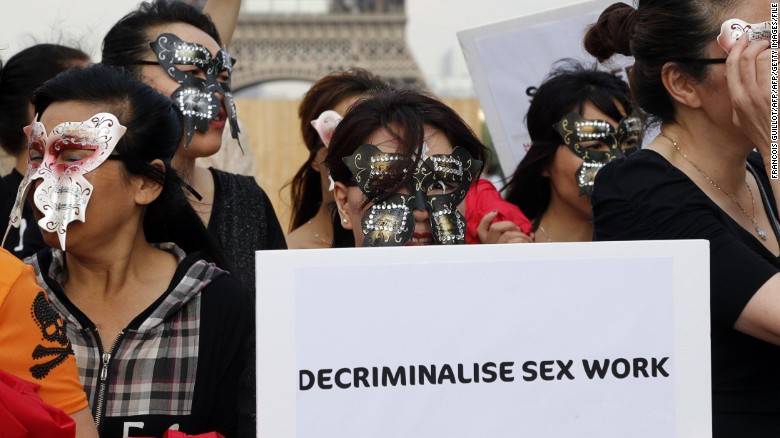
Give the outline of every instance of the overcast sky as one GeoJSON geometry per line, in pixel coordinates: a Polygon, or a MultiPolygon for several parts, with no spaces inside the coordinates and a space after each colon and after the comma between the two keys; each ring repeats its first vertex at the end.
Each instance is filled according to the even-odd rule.
{"type": "MultiPolygon", "coordinates": [[[[138,4],[138,0],[33,0],[19,1],[4,0],[0,19],[0,57],[4,60],[23,48],[37,42],[57,42],[79,46],[96,58],[99,56],[100,42],[109,26],[138,4]]],[[[457,31],[475,27],[577,2],[573,0],[406,0],[408,20],[407,35],[410,46],[425,76],[429,78],[438,76],[441,71],[442,57],[450,51],[454,53],[454,73],[465,73],[465,67],[456,35],[457,31]]]]}

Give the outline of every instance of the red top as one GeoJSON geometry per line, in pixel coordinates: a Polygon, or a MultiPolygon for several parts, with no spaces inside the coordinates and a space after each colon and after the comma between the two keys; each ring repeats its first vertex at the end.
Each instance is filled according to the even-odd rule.
{"type": "Polygon", "coordinates": [[[503,199],[492,183],[485,179],[480,178],[476,184],[472,184],[465,198],[466,234],[466,243],[471,244],[479,244],[480,243],[477,233],[477,228],[481,220],[484,216],[492,211],[498,211],[497,215],[492,222],[510,221],[518,225],[523,233],[530,234],[532,230],[532,224],[517,206],[503,199]]]}
{"type": "Polygon", "coordinates": [[[43,402],[36,393],[40,385],[23,380],[7,372],[0,370],[0,428],[3,436],[33,438],[37,437],[58,438],[74,438],[76,429],[75,422],[61,410],[43,402]]]}

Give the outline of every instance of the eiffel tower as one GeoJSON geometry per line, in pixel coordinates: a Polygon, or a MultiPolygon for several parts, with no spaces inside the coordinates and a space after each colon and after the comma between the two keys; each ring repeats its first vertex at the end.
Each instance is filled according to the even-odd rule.
{"type": "Polygon", "coordinates": [[[403,0],[256,0],[245,2],[230,48],[231,54],[239,60],[234,69],[232,82],[234,90],[274,80],[296,80],[315,81],[333,71],[357,67],[368,69],[394,85],[425,87],[421,72],[410,51],[405,38],[406,14],[403,0]]]}

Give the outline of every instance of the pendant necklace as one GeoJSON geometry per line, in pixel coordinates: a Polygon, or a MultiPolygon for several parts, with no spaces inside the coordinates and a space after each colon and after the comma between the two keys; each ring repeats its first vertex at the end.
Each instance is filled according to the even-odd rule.
{"type": "Polygon", "coordinates": [[[547,242],[553,242],[553,241],[548,234],[544,228],[540,223],[538,228],[544,235],[547,242]]]}
{"type": "Polygon", "coordinates": [[[683,151],[682,151],[677,143],[663,133],[659,134],[670,141],[675,148],[688,163],[692,166],[713,186],[728,197],[753,224],[757,234],[763,241],[767,240],[768,236],[767,232],[758,225],[755,212],[755,199],[751,188],[747,181],[745,183],[751,198],[753,215],[749,214],[742,206],[736,197],[727,192],[723,189],[702,170],[691,161],[683,151]]]}
{"type": "MultiPolygon", "coordinates": [[[[329,246],[333,244],[333,242],[332,241],[328,241],[322,238],[319,233],[315,232],[313,232],[314,237],[320,241],[321,242],[329,246]]],[[[312,225],[312,221],[308,219],[307,223],[308,225],[312,225]]]]}

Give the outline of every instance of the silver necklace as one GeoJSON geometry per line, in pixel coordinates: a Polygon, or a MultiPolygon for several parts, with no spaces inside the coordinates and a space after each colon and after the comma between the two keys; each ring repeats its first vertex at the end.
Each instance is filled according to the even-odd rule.
{"type": "MultiPolygon", "coordinates": [[[[322,238],[319,233],[315,232],[313,232],[314,237],[316,238],[323,243],[328,245],[332,245],[333,244],[332,240],[330,241],[328,241],[322,238]]],[[[308,225],[312,225],[312,221],[308,219],[307,223],[308,225]]]]}
{"type": "Polygon", "coordinates": [[[548,243],[549,242],[553,242],[549,235],[541,224],[542,223],[540,223],[538,228],[541,230],[545,237],[548,243]]]}
{"type": "Polygon", "coordinates": [[[692,166],[713,186],[728,197],[753,224],[757,234],[763,241],[767,240],[768,236],[767,232],[758,225],[755,212],[755,199],[751,187],[746,180],[745,183],[751,198],[753,215],[749,214],[742,206],[736,197],[727,192],[723,189],[702,170],[691,161],[675,141],[667,136],[663,132],[660,135],[670,141],[676,149],[688,163],[692,166]]]}

